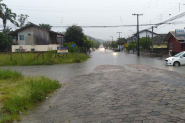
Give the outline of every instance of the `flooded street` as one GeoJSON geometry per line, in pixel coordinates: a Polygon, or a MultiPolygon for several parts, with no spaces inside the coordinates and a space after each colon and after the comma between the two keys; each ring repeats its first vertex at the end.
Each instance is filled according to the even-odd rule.
{"type": "Polygon", "coordinates": [[[184,95],[185,88],[185,84],[184,82],[185,76],[184,72],[185,66],[177,67],[169,66],[165,66],[164,62],[164,58],[153,58],[141,56],[137,58],[136,54],[131,54],[123,52],[114,52],[107,50],[104,52],[97,51],[90,53],[91,57],[86,62],[77,64],[68,64],[45,66],[18,66],[0,67],[1,68],[16,70],[28,76],[36,76],[41,75],[46,76],[52,79],[56,79],[63,83],[63,87],[54,92],[49,98],[42,102],[33,110],[29,110],[27,115],[21,115],[21,122],[24,123],[130,123],[134,122],[141,123],[163,123],[174,122],[185,123],[185,93],[184,95]]]}
{"type": "Polygon", "coordinates": [[[164,59],[166,58],[151,58],[146,56],[142,56],[138,57],[136,54],[121,52],[114,52],[110,50],[106,50],[105,52],[101,52],[97,51],[91,52],[90,56],[92,57],[87,60],[87,61],[82,63],[66,64],[54,65],[42,66],[6,66],[0,67],[2,69],[10,69],[15,70],[21,72],[25,75],[30,76],[44,76],[48,77],[52,79],[56,79],[60,81],[61,83],[66,82],[72,77],[76,76],[77,75],[90,73],[93,69],[100,65],[119,65],[134,64],[145,65],[154,67],[166,70],[177,72],[183,74],[184,74],[185,70],[185,66],[176,67],[172,66],[166,66],[164,62],[164,59]]]}

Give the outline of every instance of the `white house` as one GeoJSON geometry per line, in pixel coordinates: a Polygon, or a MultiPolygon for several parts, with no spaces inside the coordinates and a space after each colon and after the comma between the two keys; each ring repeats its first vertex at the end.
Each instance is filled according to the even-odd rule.
{"type": "Polygon", "coordinates": [[[48,49],[57,50],[57,47],[62,45],[64,41],[64,34],[60,34],[56,32],[44,29],[45,28],[41,28],[41,27],[31,23],[31,24],[28,25],[12,32],[9,35],[16,37],[17,37],[17,44],[19,45],[12,45],[12,52],[19,52],[20,50],[19,51],[20,45],[23,49],[23,52],[28,52],[43,51],[47,51],[48,49]]]}
{"type": "MultiPolygon", "coordinates": [[[[151,39],[152,35],[152,32],[149,30],[143,30],[139,32],[139,36],[140,38],[145,37],[150,37],[151,39]]],[[[136,42],[137,40],[137,33],[133,34],[133,36],[128,38],[127,39],[127,43],[129,44],[131,42],[136,42]]],[[[153,37],[157,37],[157,36],[161,37],[161,35],[153,32],[153,37]]]]}

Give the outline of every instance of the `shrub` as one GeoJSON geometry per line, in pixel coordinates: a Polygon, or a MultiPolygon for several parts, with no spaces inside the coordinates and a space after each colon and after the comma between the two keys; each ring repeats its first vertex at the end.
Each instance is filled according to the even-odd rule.
{"type": "Polygon", "coordinates": [[[7,70],[1,70],[0,68],[0,80],[3,79],[18,79],[23,77],[24,76],[20,73],[15,71],[7,70]]]}
{"type": "Polygon", "coordinates": [[[68,52],[73,53],[75,52],[75,50],[76,50],[76,52],[78,51],[78,46],[74,42],[70,42],[70,43],[64,43],[64,45],[65,47],[68,47],[68,52]],[[71,45],[75,44],[75,47],[71,47],[71,45]],[[76,49],[75,49],[76,48],[76,49]]]}

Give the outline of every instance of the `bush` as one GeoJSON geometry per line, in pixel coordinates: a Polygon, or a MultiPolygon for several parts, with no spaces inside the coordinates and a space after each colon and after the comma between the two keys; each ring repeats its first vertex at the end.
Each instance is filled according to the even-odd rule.
{"type": "Polygon", "coordinates": [[[3,112],[3,114],[1,114],[0,121],[1,122],[9,122],[14,120],[15,119],[19,121],[20,119],[20,112],[25,113],[26,113],[27,110],[31,109],[41,101],[43,101],[49,94],[53,92],[57,89],[61,87],[61,86],[57,80],[50,80],[49,78],[41,77],[26,77],[25,79],[21,73],[15,72],[8,70],[1,70],[0,73],[0,75],[4,74],[3,78],[2,75],[0,79],[4,79],[4,76],[6,80],[0,81],[0,90],[3,94],[0,99],[1,103],[3,102],[4,106],[2,110],[3,112]],[[9,80],[5,77],[9,77],[9,79],[14,78],[22,78],[18,80],[13,79],[13,81],[11,80],[9,80]]]}
{"type": "Polygon", "coordinates": [[[23,77],[24,76],[20,73],[15,71],[7,70],[1,70],[0,68],[0,80],[3,79],[18,79],[23,77]]]}
{"type": "Polygon", "coordinates": [[[67,47],[68,47],[68,52],[72,53],[77,52],[78,52],[78,46],[73,42],[69,42],[71,43],[64,43],[64,46],[67,47]],[[71,47],[71,45],[75,45],[75,47],[71,47]],[[76,48],[76,49],[75,50],[75,48],[76,48]]]}

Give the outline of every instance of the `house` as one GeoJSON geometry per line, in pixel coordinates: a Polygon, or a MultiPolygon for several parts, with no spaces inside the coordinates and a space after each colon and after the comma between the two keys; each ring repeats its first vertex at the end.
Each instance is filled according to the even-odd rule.
{"type": "Polygon", "coordinates": [[[154,51],[159,51],[163,53],[164,54],[168,54],[168,42],[164,40],[166,38],[167,34],[159,34],[160,36],[153,37],[153,47],[154,51]]]}
{"type": "Polygon", "coordinates": [[[19,29],[14,31],[8,34],[15,37],[17,37],[17,44],[19,45],[12,45],[12,52],[19,52],[19,47],[21,46],[23,47],[23,51],[27,52],[28,51],[47,51],[48,49],[57,50],[57,47],[62,45],[64,41],[64,34],[60,34],[56,32],[52,31],[49,31],[37,25],[31,23],[31,24],[28,25],[19,29]]]}
{"type": "MultiPolygon", "coordinates": [[[[152,31],[148,30],[143,30],[139,32],[139,36],[140,38],[145,37],[150,37],[151,39],[152,35],[152,31]]],[[[127,43],[129,44],[131,42],[136,42],[137,40],[137,33],[134,33],[136,34],[132,34],[134,35],[128,38],[127,39],[127,43]]],[[[153,37],[159,36],[160,37],[162,36],[158,34],[153,32],[153,37]]]]}
{"type": "Polygon", "coordinates": [[[180,52],[185,51],[185,37],[183,36],[177,36],[175,35],[175,31],[170,31],[165,38],[165,39],[163,40],[168,42],[168,50],[170,55],[172,56],[180,52]]]}

